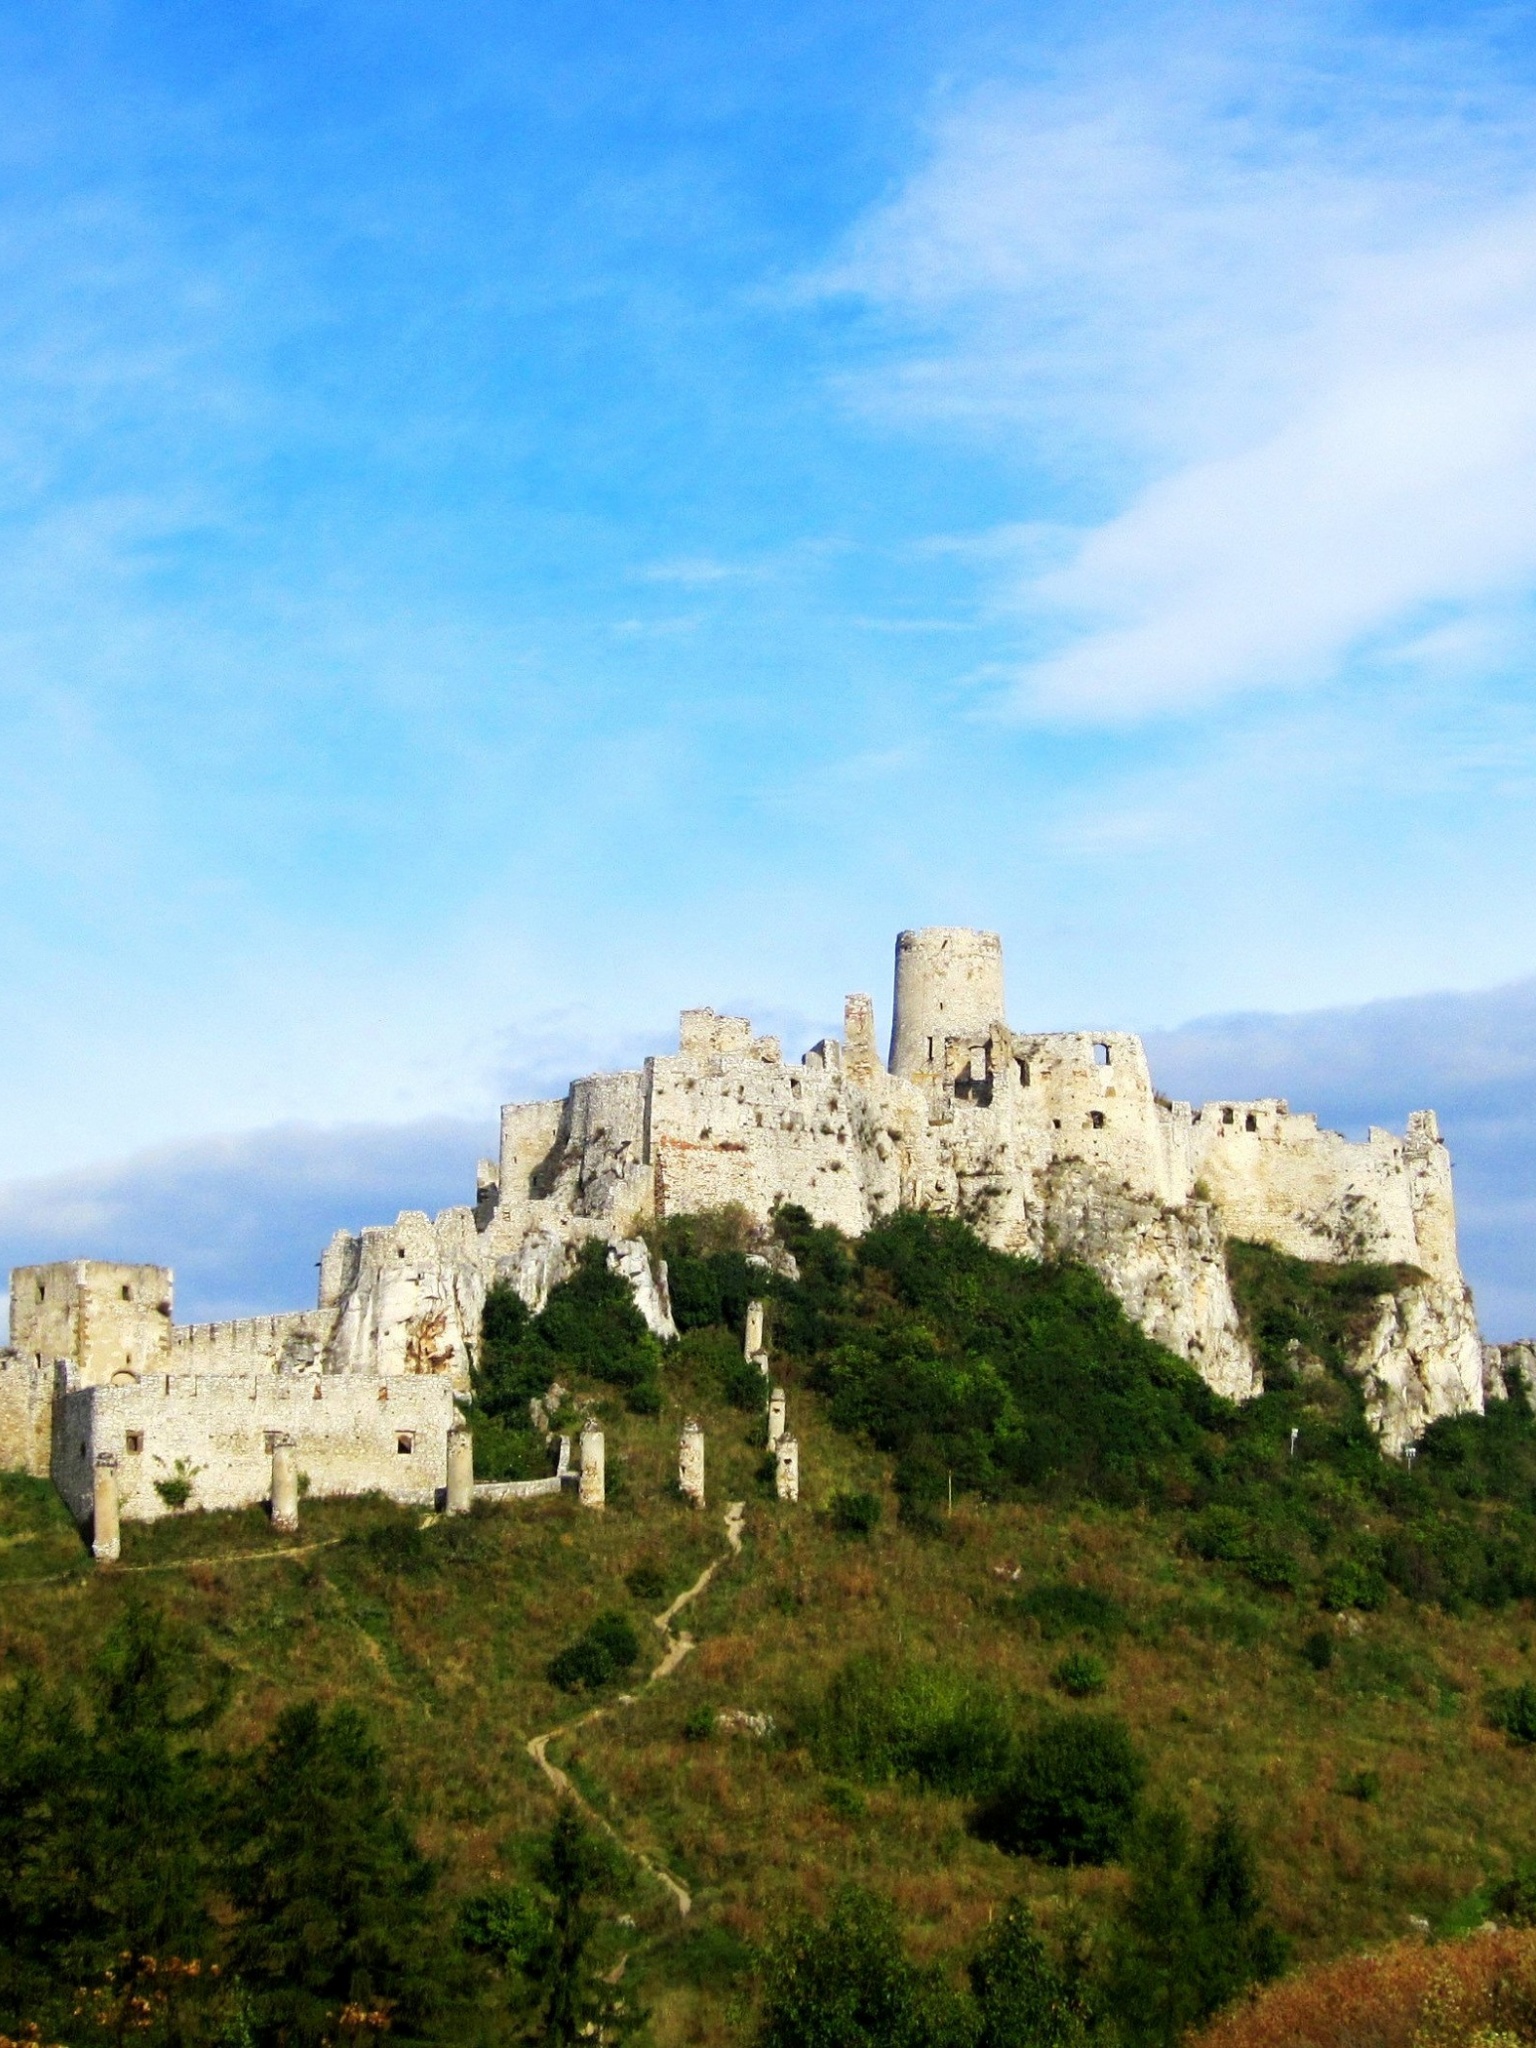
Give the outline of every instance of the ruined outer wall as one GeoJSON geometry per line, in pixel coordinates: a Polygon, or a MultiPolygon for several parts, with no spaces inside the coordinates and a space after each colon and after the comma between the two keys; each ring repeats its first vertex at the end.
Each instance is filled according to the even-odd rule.
{"type": "Polygon", "coordinates": [[[74,1360],[87,1383],[106,1383],[118,1374],[164,1371],[169,1363],[173,1278],[168,1268],[83,1260],[14,1269],[10,1284],[11,1346],[45,1365],[60,1357],[74,1360]]]}
{"type": "Polygon", "coordinates": [[[470,1350],[478,1331],[486,1278],[472,1209],[448,1209],[433,1220],[421,1212],[402,1212],[393,1226],[365,1229],[344,1262],[354,1271],[353,1285],[340,1304],[324,1347],[322,1360],[325,1374],[415,1374],[444,1377],[462,1391],[469,1387],[470,1350]]]}
{"type": "Polygon", "coordinates": [[[1366,1260],[1417,1265],[1438,1282],[1461,1286],[1449,1160],[1431,1113],[1414,1113],[1405,1138],[1375,1127],[1362,1145],[1319,1127],[1313,1115],[1290,1115],[1284,1100],[1203,1104],[1189,1133],[1191,1170],[1217,1201],[1228,1235],[1268,1244],[1297,1258],[1328,1261],[1366,1260]]]}
{"type": "Polygon", "coordinates": [[[54,1368],[51,1363],[40,1367],[31,1356],[0,1351],[0,1470],[24,1472],[34,1477],[47,1478],[50,1466],[54,1368]]]}
{"type": "Polygon", "coordinates": [[[316,1365],[335,1317],[318,1309],[205,1324],[178,1326],[171,1332],[170,1365],[172,1370],[219,1374],[305,1370],[316,1365]]]}
{"type": "Polygon", "coordinates": [[[291,1434],[296,1443],[296,1463],[317,1498],[378,1490],[400,1501],[431,1505],[447,1476],[447,1434],[457,1416],[450,1386],[443,1379],[291,1379],[261,1374],[222,1376],[165,1373],[134,1386],[79,1387],[67,1373],[54,1402],[52,1477],[79,1522],[90,1517],[94,1461],[101,1452],[115,1453],[123,1519],[154,1520],[168,1512],[153,1484],[174,1474],[178,1458],[193,1477],[193,1505],[210,1509],[242,1508],[267,1500],[270,1489],[272,1432],[291,1434]]]}

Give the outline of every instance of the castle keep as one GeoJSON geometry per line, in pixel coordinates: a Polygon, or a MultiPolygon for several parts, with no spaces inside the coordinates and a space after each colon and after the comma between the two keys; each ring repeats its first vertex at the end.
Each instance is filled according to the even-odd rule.
{"type": "Polygon", "coordinates": [[[602,1240],[656,1333],[673,1335],[664,1268],[654,1269],[639,1229],[650,1219],[737,1203],[762,1225],[783,1202],[854,1235],[902,1206],[961,1216],[1000,1250],[1079,1259],[1097,1270],[1140,1324],[1235,1400],[1258,1391],[1256,1368],[1227,1283],[1226,1239],[1254,1239],[1301,1258],[1406,1264],[1420,1276],[1381,1298],[1356,1366],[1385,1448],[1400,1451],[1432,1420],[1503,1394],[1502,1365],[1524,1372],[1528,1346],[1485,1355],[1457,1252],[1450,1161],[1431,1110],[1354,1144],[1278,1099],[1187,1105],[1157,1093],[1139,1039],[1111,1031],[1034,1033],[1007,1023],[1001,941],[991,933],[933,927],[898,937],[889,1060],[880,1058],[870,998],[847,997],[843,1036],[818,1042],[794,1065],[746,1020],[699,1009],[682,1013],[678,1047],[634,1071],[577,1079],[561,1099],[504,1108],[498,1161],[481,1163],[475,1204],[334,1237],[323,1255],[315,1308],[228,1323],[175,1326],[169,1271],[89,1262],[20,1269],[11,1278],[11,1348],[0,1361],[0,1460],[47,1473],[83,1516],[92,1457],[118,1457],[124,1515],[165,1512],[153,1482],[164,1469],[199,1467],[195,1498],[211,1506],[266,1498],[273,1435],[292,1434],[315,1493],[379,1487],[407,1500],[433,1497],[488,1284],[505,1276],[537,1310],[588,1239],[602,1240]]]}

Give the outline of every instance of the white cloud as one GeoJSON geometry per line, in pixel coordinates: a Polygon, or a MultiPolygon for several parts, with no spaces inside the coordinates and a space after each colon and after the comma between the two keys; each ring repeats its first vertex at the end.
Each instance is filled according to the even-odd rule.
{"type": "Polygon", "coordinates": [[[964,421],[1061,478],[1083,512],[1075,534],[1025,525],[995,537],[995,608],[1014,619],[1024,648],[1005,696],[1015,711],[1099,722],[1189,710],[1241,692],[1304,687],[1331,677],[1356,654],[1415,639],[1450,613],[1473,664],[1487,652],[1480,620],[1536,586],[1536,185],[1528,170],[1529,120],[1483,81],[1476,51],[1352,43],[1304,15],[1289,42],[1240,15],[1202,19],[1210,47],[1154,30],[1143,50],[1075,51],[1056,80],[1021,92],[990,90],[951,110],[936,128],[931,159],[894,200],[863,224],[823,288],[858,293],[903,327],[905,359],[864,379],[861,401],[912,421],[964,421]]]}

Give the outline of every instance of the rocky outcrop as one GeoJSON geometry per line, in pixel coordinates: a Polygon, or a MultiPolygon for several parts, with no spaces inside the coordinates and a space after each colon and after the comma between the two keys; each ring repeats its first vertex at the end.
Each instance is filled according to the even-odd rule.
{"type": "Polygon", "coordinates": [[[1367,1416],[1387,1452],[1399,1455],[1437,1417],[1482,1412],[1484,1400],[1483,1352],[1469,1290],[1426,1279],[1378,1297],[1375,1317],[1351,1364],[1363,1386],[1367,1416]]]}

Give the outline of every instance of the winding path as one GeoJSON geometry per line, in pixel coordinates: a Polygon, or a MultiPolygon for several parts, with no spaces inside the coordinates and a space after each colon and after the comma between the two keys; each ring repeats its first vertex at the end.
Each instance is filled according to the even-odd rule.
{"type": "MultiPolygon", "coordinates": [[[[692,1895],[676,1877],[642,1851],[627,1842],[610,1821],[592,1806],[564,1771],[547,1757],[548,1744],[636,1702],[637,1694],[621,1694],[613,1703],[593,1708],[575,1720],[529,1739],[526,1751],[557,1793],[574,1801],[583,1812],[667,1891],[684,1918],[691,1912],[692,1895]]],[[[672,1622],[679,1612],[703,1593],[721,1567],[740,1552],[745,1502],[730,1502],[723,1522],[728,1551],[712,1561],[692,1584],[652,1621],[666,1645],[664,1656],[645,1681],[645,1690],[674,1673],[695,1647],[695,1639],[685,1631],[674,1632],[672,1622]]]]}

